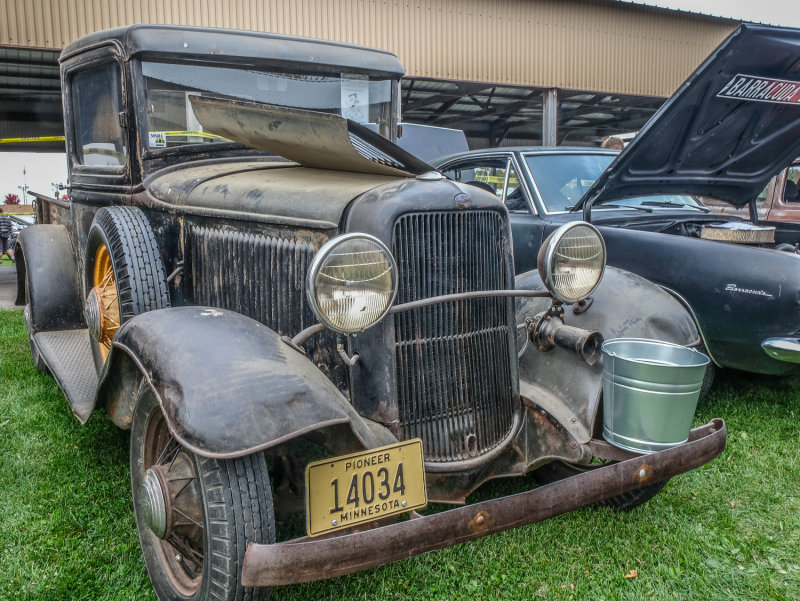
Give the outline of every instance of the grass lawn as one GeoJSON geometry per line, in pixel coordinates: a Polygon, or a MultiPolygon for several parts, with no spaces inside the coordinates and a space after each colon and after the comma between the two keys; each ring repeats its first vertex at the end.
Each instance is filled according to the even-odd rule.
{"type": "MultiPolygon", "coordinates": [[[[554,599],[620,600],[800,600],[800,378],[779,379],[728,373],[721,375],[706,404],[698,410],[698,425],[718,415],[726,419],[729,431],[728,446],[722,456],[710,464],[674,479],[658,497],[628,514],[592,508],[355,575],[325,582],[274,589],[273,601],[303,600],[554,599]]],[[[128,437],[98,411],[84,427],[74,419],[53,379],[36,371],[30,361],[21,311],[0,311],[0,580],[0,600],[154,600],[139,550],[132,513],[127,461],[128,437]]]]}

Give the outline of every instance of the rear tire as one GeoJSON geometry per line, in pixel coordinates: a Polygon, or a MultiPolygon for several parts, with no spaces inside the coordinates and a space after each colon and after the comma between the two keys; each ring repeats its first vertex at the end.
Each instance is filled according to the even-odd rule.
{"type": "MultiPolygon", "coordinates": [[[[596,505],[609,507],[615,511],[629,511],[643,504],[651,499],[665,487],[668,481],[666,480],[615,496],[600,502],[596,505]]],[[[544,483],[552,483],[568,477],[580,474],[602,467],[604,464],[592,464],[586,465],[569,463],[561,461],[554,461],[540,468],[534,472],[535,477],[544,483]]]]}
{"type": "Polygon", "coordinates": [[[269,588],[244,588],[240,583],[244,557],[248,543],[273,543],[275,539],[273,503],[264,453],[224,460],[202,457],[182,447],[171,435],[160,407],[150,387],[143,381],[139,389],[131,433],[131,480],[137,529],[148,574],[157,596],[161,601],[174,600],[264,601],[269,598],[269,588]],[[162,506],[153,502],[154,492],[166,500],[162,517],[166,528],[157,535],[153,528],[155,509],[162,506]]]}
{"type": "Polygon", "coordinates": [[[28,332],[29,344],[32,361],[37,370],[42,373],[49,374],[50,370],[41,355],[33,339],[31,316],[31,305],[29,287],[28,276],[26,272],[25,279],[25,305],[23,315],[25,325],[28,332]]]}

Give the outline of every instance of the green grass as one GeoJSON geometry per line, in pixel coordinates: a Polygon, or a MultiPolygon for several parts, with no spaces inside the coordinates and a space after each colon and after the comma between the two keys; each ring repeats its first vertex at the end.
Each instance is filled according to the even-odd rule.
{"type": "MultiPolygon", "coordinates": [[[[721,375],[706,404],[698,410],[698,424],[718,415],[726,419],[729,431],[728,448],[718,460],[673,480],[654,500],[627,514],[591,508],[359,574],[323,582],[275,589],[272,597],[275,601],[320,599],[387,600],[468,599],[711,600],[797,600],[800,596],[800,380],[730,374],[721,375]],[[636,578],[624,577],[636,569],[636,578]]],[[[0,600],[153,600],[138,546],[132,514],[127,462],[128,434],[117,430],[102,413],[96,413],[84,427],[73,418],[54,381],[31,367],[21,311],[0,311],[0,576],[0,600]]]]}

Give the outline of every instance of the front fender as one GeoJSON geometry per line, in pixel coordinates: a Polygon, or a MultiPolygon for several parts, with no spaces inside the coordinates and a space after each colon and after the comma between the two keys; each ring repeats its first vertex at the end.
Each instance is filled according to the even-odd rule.
{"type": "MultiPolygon", "coordinates": [[[[656,285],[632,273],[608,266],[602,281],[592,296],[592,305],[585,311],[576,315],[570,307],[565,307],[565,324],[585,329],[599,331],[607,339],[625,337],[648,338],[689,346],[699,345],[700,336],[692,317],[679,301],[656,285]]],[[[558,347],[543,353],[531,345],[520,358],[520,391],[522,396],[530,399],[553,415],[580,443],[587,443],[591,437],[602,391],[602,361],[591,367],[569,352],[558,347]]],[[[546,310],[551,304],[550,298],[519,298],[516,303],[517,323],[524,323],[525,319],[546,310]]],[[[537,270],[516,276],[516,289],[545,290],[537,270]]]]}
{"type": "Polygon", "coordinates": [[[348,424],[363,447],[381,446],[389,441],[361,418],[338,389],[302,354],[283,341],[278,334],[264,325],[238,313],[210,307],[177,307],[142,313],[124,324],[115,337],[98,392],[98,405],[104,405],[118,425],[128,425],[141,373],[155,394],[171,431],[181,444],[202,456],[220,458],[241,456],[268,448],[315,430],[339,424],[348,424]]]}

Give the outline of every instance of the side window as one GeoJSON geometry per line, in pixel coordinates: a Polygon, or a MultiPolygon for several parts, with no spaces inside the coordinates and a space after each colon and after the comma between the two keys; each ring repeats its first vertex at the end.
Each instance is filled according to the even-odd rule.
{"type": "Polygon", "coordinates": [[[500,200],[504,202],[510,212],[530,212],[516,172],[509,158],[482,158],[471,162],[458,164],[445,170],[444,174],[457,181],[483,189],[492,193],[500,200]]]}
{"type": "Polygon", "coordinates": [[[75,121],[76,147],[79,163],[90,166],[100,166],[117,167],[125,165],[127,152],[119,115],[123,111],[120,70],[118,63],[109,63],[76,73],[72,80],[72,91],[73,113],[75,121]]]}
{"type": "Polygon", "coordinates": [[[508,177],[506,181],[506,187],[503,199],[509,212],[524,213],[528,213],[529,209],[525,199],[523,191],[519,181],[517,173],[512,163],[509,160],[508,171],[508,177]]]}
{"type": "Polygon", "coordinates": [[[789,167],[784,187],[783,200],[788,203],[800,203],[800,165],[795,165],[790,167],[789,167]]]}

